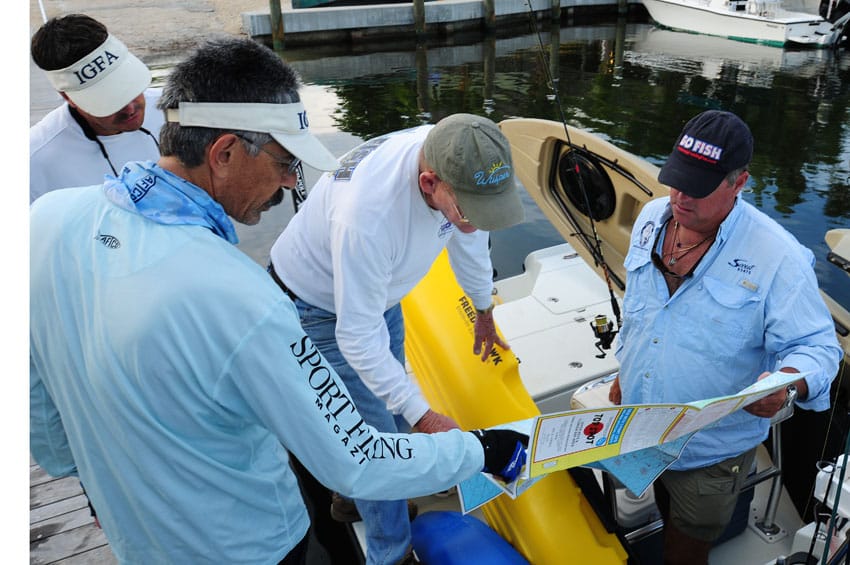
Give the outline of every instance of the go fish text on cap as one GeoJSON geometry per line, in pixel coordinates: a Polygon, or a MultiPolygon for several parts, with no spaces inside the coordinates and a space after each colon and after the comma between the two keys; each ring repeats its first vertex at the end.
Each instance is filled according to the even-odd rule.
{"type": "Polygon", "coordinates": [[[723,148],[717,146],[684,134],[681,139],[678,145],[680,151],[690,156],[716,164],[720,159],[723,152],[723,148]]]}
{"type": "Polygon", "coordinates": [[[79,80],[81,86],[90,80],[97,78],[98,74],[105,70],[118,60],[119,56],[104,50],[103,54],[99,54],[77,71],[73,71],[74,76],[79,80]]]}
{"type": "Polygon", "coordinates": [[[500,162],[493,163],[486,172],[482,170],[474,173],[474,178],[476,185],[481,186],[498,184],[511,177],[511,166],[499,161],[500,162]]]}

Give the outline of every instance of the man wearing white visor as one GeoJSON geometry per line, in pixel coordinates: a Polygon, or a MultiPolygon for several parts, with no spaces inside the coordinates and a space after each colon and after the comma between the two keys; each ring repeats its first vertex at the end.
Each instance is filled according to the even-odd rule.
{"type": "Polygon", "coordinates": [[[35,460],[52,476],[78,475],[86,486],[112,550],[121,564],[304,564],[310,521],[289,461],[289,451],[324,485],[355,498],[406,498],[441,491],[485,469],[511,481],[522,466],[526,438],[507,429],[433,434],[384,434],[365,423],[342,380],[302,330],[296,308],[262,267],[235,247],[237,238],[232,220],[252,224],[296,182],[299,160],[318,169],[334,169],[338,161],[311,135],[294,71],[269,49],[245,38],[209,41],[171,72],[159,105],[169,117],[161,132],[161,159],[126,163],[119,176],[97,185],[50,192],[31,205],[30,368],[30,447],[35,460]],[[396,445],[394,456],[373,457],[377,445],[396,445]]]}
{"type": "Polygon", "coordinates": [[[45,72],[49,81],[65,101],[30,129],[30,202],[49,191],[66,187],[102,183],[105,174],[117,175],[127,161],[159,158],[158,135],[163,122],[162,113],[154,111],[146,112],[146,108],[154,108],[161,92],[159,88],[150,88],[151,76],[150,70],[98,21],[82,13],[49,19],[31,38],[31,55],[36,65],[45,72]]]}

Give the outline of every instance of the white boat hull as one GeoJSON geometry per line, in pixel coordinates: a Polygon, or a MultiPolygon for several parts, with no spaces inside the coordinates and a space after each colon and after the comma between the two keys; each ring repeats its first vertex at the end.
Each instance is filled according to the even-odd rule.
{"type": "Polygon", "coordinates": [[[758,0],[741,1],[737,0],[713,0],[709,1],[689,0],[644,0],[644,4],[653,20],[665,27],[685,31],[777,46],[792,44],[816,47],[829,47],[839,40],[844,26],[844,20],[833,24],[814,14],[787,11],[778,6],[778,2],[758,0]]]}

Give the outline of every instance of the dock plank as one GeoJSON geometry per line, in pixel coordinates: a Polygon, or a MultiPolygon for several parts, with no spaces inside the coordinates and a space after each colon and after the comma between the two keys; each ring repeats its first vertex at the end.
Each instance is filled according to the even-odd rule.
{"type": "Polygon", "coordinates": [[[52,503],[41,505],[30,510],[30,524],[31,526],[57,516],[84,509],[86,513],[90,515],[86,498],[82,493],[69,498],[65,498],[52,503]]]}
{"type": "Polygon", "coordinates": [[[37,486],[57,479],[51,476],[39,466],[36,464],[31,464],[30,471],[30,486],[37,486]]]}
{"type": "MultiPolygon", "coordinates": [[[[30,565],[47,565],[72,556],[78,556],[91,550],[107,547],[107,542],[103,531],[92,522],[76,528],[58,533],[53,529],[62,527],[61,522],[53,524],[49,523],[31,528],[31,538],[34,534],[37,539],[30,544],[30,565]]],[[[113,563],[117,563],[113,555],[113,563]]]]}
{"type": "Polygon", "coordinates": [[[69,498],[82,494],[82,490],[78,479],[74,477],[64,477],[66,478],[56,479],[34,485],[31,482],[30,497],[30,509],[32,509],[48,504],[69,498]]]}
{"type": "Polygon", "coordinates": [[[76,512],[80,512],[91,519],[91,513],[85,496],[79,494],[74,496],[35,508],[30,509],[30,528],[52,519],[76,512]]]}
{"type": "Polygon", "coordinates": [[[30,531],[30,544],[40,542],[50,536],[71,531],[93,523],[88,508],[82,508],[74,511],[52,516],[47,519],[31,524],[30,531]]]}
{"type": "Polygon", "coordinates": [[[30,565],[117,565],[118,561],[110,549],[103,531],[95,525],[78,479],[74,477],[53,478],[31,460],[30,473],[30,565]]]}
{"type": "Polygon", "coordinates": [[[117,561],[114,555],[107,546],[103,546],[53,563],[52,565],[116,565],[117,561]]]}

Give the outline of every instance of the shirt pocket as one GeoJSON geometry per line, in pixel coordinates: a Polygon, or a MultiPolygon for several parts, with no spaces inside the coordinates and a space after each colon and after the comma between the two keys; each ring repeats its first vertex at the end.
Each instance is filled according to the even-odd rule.
{"type": "Polygon", "coordinates": [[[702,283],[709,297],[717,306],[717,323],[728,325],[730,328],[739,328],[739,333],[743,332],[752,327],[753,319],[760,314],[762,300],[758,293],[741,286],[707,276],[703,279],[702,283]]]}
{"type": "Polygon", "coordinates": [[[710,277],[704,277],[700,282],[703,292],[695,293],[690,296],[693,300],[689,307],[679,314],[685,317],[678,322],[677,327],[694,329],[680,333],[684,342],[685,347],[693,347],[695,351],[702,351],[709,343],[713,354],[721,361],[740,360],[747,353],[763,344],[764,327],[763,316],[763,302],[759,294],[743,287],[710,277]]]}
{"type": "Polygon", "coordinates": [[[630,334],[640,335],[645,331],[648,300],[646,293],[650,291],[648,285],[651,281],[647,280],[649,273],[641,262],[632,261],[630,265],[626,265],[630,270],[628,274],[628,285],[633,289],[641,289],[630,292],[625,292],[622,305],[623,317],[623,323],[621,329],[620,340],[627,340],[630,334]]]}
{"type": "Polygon", "coordinates": [[[640,289],[633,292],[625,292],[623,300],[623,310],[626,315],[631,314],[638,314],[646,308],[647,303],[647,299],[645,294],[651,286],[651,276],[650,255],[648,251],[640,249],[633,249],[627,255],[624,265],[628,273],[627,280],[627,285],[635,289],[640,289]]]}

